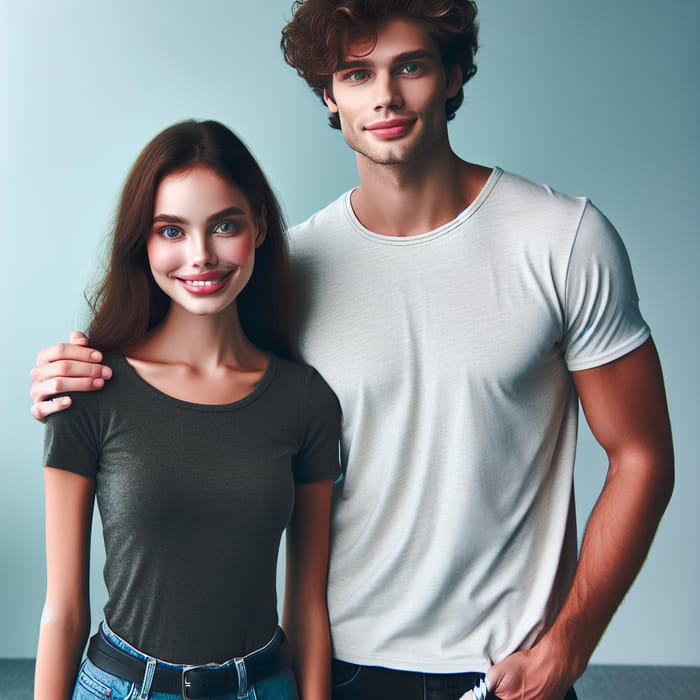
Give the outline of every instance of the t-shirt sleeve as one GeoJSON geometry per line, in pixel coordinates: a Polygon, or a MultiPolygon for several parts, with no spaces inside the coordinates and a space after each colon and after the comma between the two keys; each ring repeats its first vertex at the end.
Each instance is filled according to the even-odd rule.
{"type": "Polygon", "coordinates": [[[301,446],[293,461],[294,482],[305,483],[330,479],[336,479],[340,473],[339,447],[341,420],[341,411],[338,399],[323,378],[313,369],[309,375],[306,382],[302,418],[302,435],[301,446]]]}
{"type": "Polygon", "coordinates": [[[616,359],[639,347],[651,334],[639,310],[638,296],[628,255],[620,236],[606,217],[588,201],[583,212],[571,254],[567,273],[565,306],[566,322],[564,349],[567,366],[571,372],[599,366],[616,359]]]}
{"type": "Polygon", "coordinates": [[[44,465],[69,471],[88,477],[95,478],[100,457],[99,423],[96,394],[77,394],[72,397],[72,404],[69,409],[47,416],[44,437],[44,465]]]}

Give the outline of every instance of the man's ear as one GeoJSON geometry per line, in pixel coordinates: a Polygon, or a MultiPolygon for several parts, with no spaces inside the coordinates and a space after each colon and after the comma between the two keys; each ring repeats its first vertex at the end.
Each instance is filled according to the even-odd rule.
{"type": "Polygon", "coordinates": [[[329,110],[333,113],[338,113],[338,108],[332,97],[330,95],[327,89],[324,88],[323,95],[323,99],[329,110]]]}
{"type": "Polygon", "coordinates": [[[265,205],[262,205],[259,216],[257,218],[257,231],[255,239],[255,249],[259,248],[265,240],[267,232],[267,211],[265,205]]]}
{"type": "Polygon", "coordinates": [[[454,64],[450,70],[447,79],[447,97],[452,98],[456,96],[463,83],[463,74],[459,64],[454,64]]]}

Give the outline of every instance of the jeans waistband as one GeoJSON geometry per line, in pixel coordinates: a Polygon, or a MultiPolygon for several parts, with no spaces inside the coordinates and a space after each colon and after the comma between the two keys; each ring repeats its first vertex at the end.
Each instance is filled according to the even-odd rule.
{"type": "MultiPolygon", "coordinates": [[[[102,621],[99,626],[99,631],[105,640],[118,649],[144,662],[155,661],[160,667],[180,670],[193,667],[193,664],[177,663],[166,661],[154,656],[149,655],[141,651],[122,638],[111,629],[106,621],[102,621]]],[[[266,644],[242,657],[237,657],[218,663],[214,662],[196,666],[204,668],[224,668],[235,664],[236,658],[246,658],[263,653],[278,646],[287,641],[284,632],[278,627],[271,638],[266,644]]]]}
{"type": "Polygon", "coordinates": [[[106,623],[102,623],[99,631],[90,641],[87,654],[90,661],[102,670],[124,679],[140,684],[141,692],[139,697],[147,697],[151,690],[164,693],[181,694],[183,698],[202,698],[229,692],[238,693],[239,697],[246,697],[250,686],[263,678],[274,674],[289,666],[290,658],[289,646],[282,630],[278,628],[270,641],[261,648],[242,657],[237,657],[221,664],[188,665],[166,662],[141,652],[113,632],[106,623]]]}

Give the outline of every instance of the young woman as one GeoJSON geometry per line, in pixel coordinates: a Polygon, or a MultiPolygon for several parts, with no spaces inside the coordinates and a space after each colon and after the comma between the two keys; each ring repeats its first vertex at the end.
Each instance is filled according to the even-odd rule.
{"type": "Polygon", "coordinates": [[[295,362],[287,262],[280,210],[262,171],[240,140],[220,123],[188,121],[167,128],[144,148],[127,178],[118,209],[107,272],[93,300],[89,340],[102,351],[114,375],[103,392],[75,396],[72,411],[57,413],[47,421],[45,450],[47,586],[37,657],[35,695],[38,700],[77,698],[240,698],[282,700],[298,698],[295,674],[302,698],[327,698],[330,648],[325,597],[331,487],[338,472],[339,404],[331,391],[314,369],[295,362]],[[88,582],[90,526],[95,496],[100,510],[106,551],[105,578],[109,597],[99,632],[90,641],[86,660],[79,665],[90,627],[88,582]],[[287,532],[287,568],[283,623],[289,642],[277,624],[275,579],[278,549],[283,529],[287,532]]]}

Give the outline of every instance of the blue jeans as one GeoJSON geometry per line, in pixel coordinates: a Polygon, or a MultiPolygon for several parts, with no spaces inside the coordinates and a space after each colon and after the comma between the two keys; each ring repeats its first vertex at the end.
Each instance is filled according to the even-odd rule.
{"type": "MultiPolygon", "coordinates": [[[[153,674],[157,666],[181,670],[187,665],[168,663],[142,653],[112,632],[106,624],[102,623],[101,628],[103,635],[112,645],[133,656],[146,662],[146,671],[143,680],[138,684],[106,672],[98,668],[88,659],[83,660],[76,682],[72,698],[76,700],[94,700],[99,697],[105,700],[177,700],[182,698],[180,694],[159,693],[151,690],[153,674]]],[[[296,682],[291,669],[284,669],[278,673],[267,677],[239,691],[210,697],[210,700],[299,700],[296,682]]],[[[219,665],[223,667],[235,666],[235,659],[219,665]]]]}

